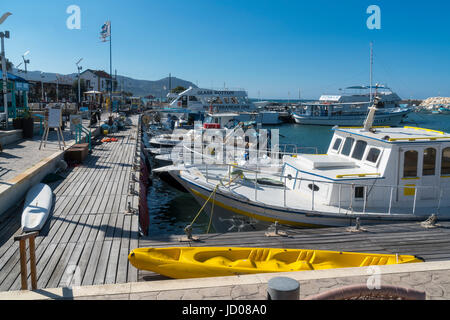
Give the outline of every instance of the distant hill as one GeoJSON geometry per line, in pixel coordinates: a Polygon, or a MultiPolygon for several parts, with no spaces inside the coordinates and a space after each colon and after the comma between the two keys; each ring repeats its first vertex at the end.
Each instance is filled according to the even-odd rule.
{"type": "MultiPolygon", "coordinates": [[[[136,96],[143,96],[154,95],[156,98],[165,97],[169,91],[169,77],[154,81],[148,80],[139,80],[124,76],[117,75],[118,85],[118,91],[122,87],[124,91],[131,92],[136,96]]],[[[12,73],[28,80],[35,81],[41,81],[41,78],[45,82],[56,82],[57,73],[42,73],[43,79],[41,76],[41,71],[29,71],[25,74],[24,72],[14,68],[12,73]]],[[[196,85],[189,81],[181,79],[175,77],[171,77],[171,89],[180,86],[187,88],[191,86],[195,88],[196,85]]],[[[77,79],[77,73],[72,73],[74,74],[60,75],[60,83],[65,83],[70,84],[77,79]]]]}
{"type": "MultiPolygon", "coordinates": [[[[169,77],[154,81],[146,80],[138,80],[118,75],[117,77],[119,89],[122,85],[125,91],[131,92],[135,95],[140,96],[154,95],[156,98],[165,97],[169,91],[169,77]]],[[[181,86],[187,88],[191,86],[196,88],[196,85],[189,81],[188,81],[174,77],[171,77],[171,87],[172,89],[178,86],[181,86]]]]}

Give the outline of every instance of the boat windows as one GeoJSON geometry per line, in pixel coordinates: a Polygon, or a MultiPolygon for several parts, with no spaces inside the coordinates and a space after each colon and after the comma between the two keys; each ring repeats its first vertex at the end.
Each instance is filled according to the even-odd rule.
{"type": "Polygon", "coordinates": [[[335,142],[332,149],[336,151],[338,151],[340,146],[342,142],[342,139],[341,138],[337,138],[335,141],[335,142]]]}
{"type": "Polygon", "coordinates": [[[355,187],[355,199],[364,199],[364,187],[362,186],[357,186],[359,187],[355,187]]]}
{"type": "Polygon", "coordinates": [[[377,163],[379,157],[381,153],[381,150],[376,148],[371,148],[367,156],[366,160],[372,163],[377,163]]]}
{"type": "Polygon", "coordinates": [[[435,175],[436,171],[436,149],[432,148],[429,148],[424,150],[423,161],[423,176],[430,176],[435,175]]]}
{"type": "Polygon", "coordinates": [[[192,101],[197,102],[198,101],[197,97],[193,96],[189,96],[189,101],[192,101]]]}
{"type": "Polygon", "coordinates": [[[308,187],[311,191],[318,192],[320,189],[317,185],[313,184],[309,184],[308,187]]]}
{"type": "Polygon", "coordinates": [[[346,138],[344,145],[341,152],[342,155],[349,156],[353,146],[355,139],[354,141],[354,138],[347,137],[349,138],[346,138]]]}
{"type": "Polygon", "coordinates": [[[354,149],[352,156],[352,158],[358,160],[362,160],[364,154],[367,146],[367,142],[366,141],[358,140],[354,149]]]}
{"type": "Polygon", "coordinates": [[[416,151],[411,150],[404,153],[404,172],[403,177],[407,178],[410,177],[417,177],[418,173],[418,152],[416,151]]]}
{"type": "Polygon", "coordinates": [[[442,153],[442,158],[441,171],[441,175],[450,175],[450,148],[445,148],[442,153]]]}
{"type": "Polygon", "coordinates": [[[223,104],[222,100],[218,97],[216,98],[212,101],[212,104],[223,104]]]}

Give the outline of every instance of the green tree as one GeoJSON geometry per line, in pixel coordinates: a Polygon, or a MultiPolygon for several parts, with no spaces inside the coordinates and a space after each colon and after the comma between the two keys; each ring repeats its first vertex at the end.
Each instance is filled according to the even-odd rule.
{"type": "Polygon", "coordinates": [[[172,89],[172,93],[179,94],[187,89],[181,86],[177,86],[176,88],[172,89]]]}

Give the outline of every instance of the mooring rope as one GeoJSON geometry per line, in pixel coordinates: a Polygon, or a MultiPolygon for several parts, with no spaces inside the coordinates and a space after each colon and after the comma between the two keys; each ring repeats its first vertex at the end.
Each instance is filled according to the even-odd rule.
{"type": "MultiPolygon", "coordinates": [[[[198,212],[195,217],[189,225],[192,226],[203,211],[210,200],[213,198],[212,204],[212,208],[210,218],[209,225],[207,230],[207,234],[209,233],[212,221],[212,218],[214,211],[215,196],[220,186],[221,185],[225,187],[226,187],[223,183],[222,179],[221,178],[218,184],[217,184],[211,193],[208,198],[198,212]]],[[[235,178],[231,179],[230,180],[227,184],[229,186],[237,179],[241,177],[241,174],[238,174],[235,178]]],[[[232,172],[230,172],[231,176],[232,172]]]]}

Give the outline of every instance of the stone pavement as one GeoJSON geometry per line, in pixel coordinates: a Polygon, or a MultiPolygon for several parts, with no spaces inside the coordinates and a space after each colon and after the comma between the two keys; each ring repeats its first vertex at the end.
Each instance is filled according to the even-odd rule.
{"type": "Polygon", "coordinates": [[[280,276],[289,277],[300,282],[300,299],[336,288],[354,284],[367,284],[372,277],[379,277],[380,285],[393,285],[427,292],[427,300],[450,300],[450,261],[433,262],[383,266],[375,269],[369,267],[296,272],[276,274],[262,274],[215,278],[176,280],[168,280],[110,285],[51,289],[32,291],[20,291],[0,293],[0,300],[44,300],[53,299],[88,300],[225,300],[265,300],[267,296],[267,282],[274,277],[280,276]]]}
{"type": "MultiPolygon", "coordinates": [[[[62,151],[64,146],[61,141],[61,149],[59,148],[57,135],[56,131],[49,132],[46,148],[42,143],[41,151],[39,148],[42,136],[38,134],[35,134],[32,140],[22,140],[3,146],[3,152],[0,153],[0,184],[7,184],[9,180],[38,163],[56,152],[62,151]]],[[[70,133],[69,128],[66,128],[63,132],[63,134],[66,146],[65,151],[75,140],[75,136],[70,133]]],[[[84,120],[83,124],[86,128],[90,121],[84,120]]]]}

